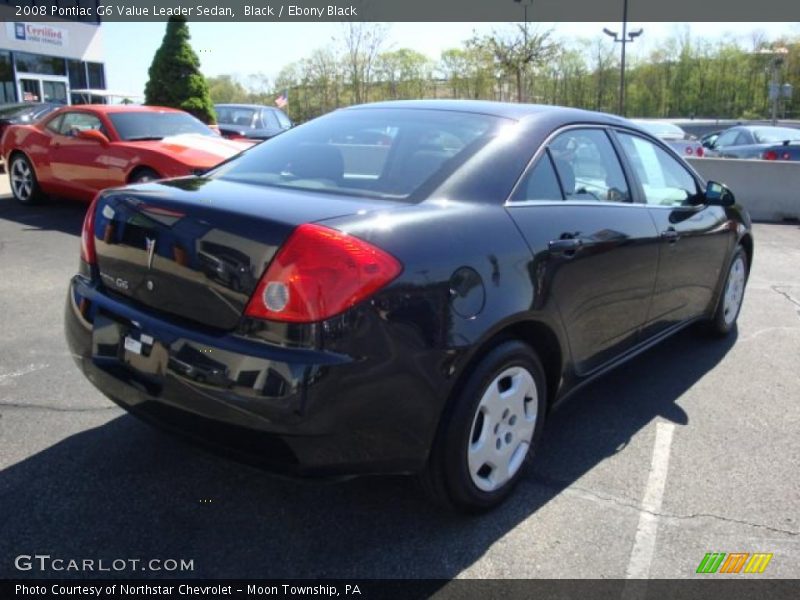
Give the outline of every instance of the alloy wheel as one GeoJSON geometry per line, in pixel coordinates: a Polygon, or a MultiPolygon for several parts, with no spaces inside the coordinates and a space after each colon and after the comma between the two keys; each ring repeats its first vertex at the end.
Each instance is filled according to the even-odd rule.
{"type": "Polygon", "coordinates": [[[746,271],[743,258],[738,255],[731,266],[724,295],[723,306],[723,317],[726,325],[730,325],[736,319],[743,297],[746,279],[746,271]]]}
{"type": "Polygon", "coordinates": [[[18,157],[13,160],[10,171],[10,177],[12,189],[15,197],[22,202],[27,202],[31,199],[34,188],[34,184],[33,173],[28,163],[24,158],[18,157]]]}

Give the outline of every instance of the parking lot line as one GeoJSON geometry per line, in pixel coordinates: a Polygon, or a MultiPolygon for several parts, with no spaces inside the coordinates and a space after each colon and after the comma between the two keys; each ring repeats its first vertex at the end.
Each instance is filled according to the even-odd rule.
{"type": "Polygon", "coordinates": [[[650,471],[641,507],[640,516],[626,574],[626,578],[648,578],[655,548],[658,524],[657,514],[661,507],[666,483],[674,424],[659,422],[656,428],[656,434],[650,471]]]}

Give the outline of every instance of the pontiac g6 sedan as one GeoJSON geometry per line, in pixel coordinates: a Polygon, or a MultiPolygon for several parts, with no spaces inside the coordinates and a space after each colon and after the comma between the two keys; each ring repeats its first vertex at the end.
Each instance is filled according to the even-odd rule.
{"type": "Polygon", "coordinates": [[[479,102],[417,101],[367,105],[335,111],[255,147],[202,176],[142,184],[99,193],[88,211],[83,230],[79,273],[71,280],[66,307],[67,338],[82,372],[109,398],[142,419],[202,443],[280,471],[301,475],[346,476],[373,473],[419,473],[434,497],[462,511],[481,511],[506,498],[534,453],[549,410],[584,383],[698,320],[721,335],[734,329],[754,252],[749,219],[724,185],[704,181],[663,143],[622,118],[566,108],[479,102]],[[377,130],[386,138],[381,144],[347,143],[377,130]]]}

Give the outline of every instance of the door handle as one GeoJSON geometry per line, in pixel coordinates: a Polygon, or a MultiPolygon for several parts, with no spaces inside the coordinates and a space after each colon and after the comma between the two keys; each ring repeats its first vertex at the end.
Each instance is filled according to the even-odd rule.
{"type": "Polygon", "coordinates": [[[678,232],[673,228],[671,227],[664,231],[660,234],[661,238],[667,241],[668,243],[673,244],[679,240],[680,236],[678,232]]]}
{"type": "Polygon", "coordinates": [[[567,239],[562,239],[550,241],[548,247],[551,253],[555,254],[559,254],[569,258],[573,257],[583,246],[583,241],[579,238],[571,238],[567,239]]]}

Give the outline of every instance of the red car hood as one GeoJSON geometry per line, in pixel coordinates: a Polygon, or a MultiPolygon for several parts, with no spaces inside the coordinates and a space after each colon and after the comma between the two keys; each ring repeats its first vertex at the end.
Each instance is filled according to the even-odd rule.
{"type": "Polygon", "coordinates": [[[189,166],[196,167],[211,167],[236,154],[252,146],[253,142],[235,141],[219,137],[195,134],[182,134],[164,138],[160,140],[144,141],[132,141],[124,143],[131,146],[168,154],[173,158],[189,166]]]}

